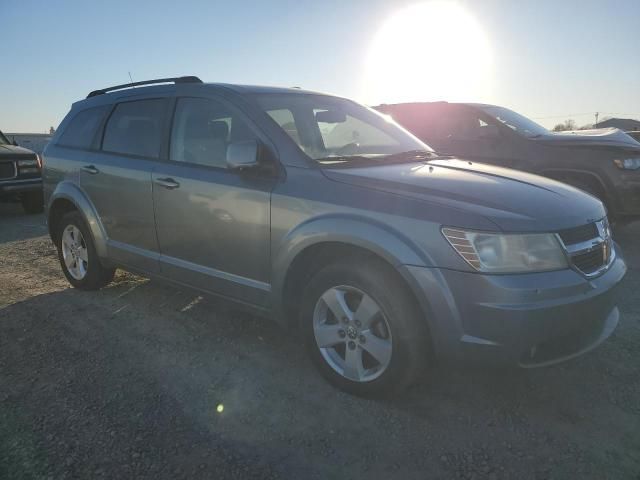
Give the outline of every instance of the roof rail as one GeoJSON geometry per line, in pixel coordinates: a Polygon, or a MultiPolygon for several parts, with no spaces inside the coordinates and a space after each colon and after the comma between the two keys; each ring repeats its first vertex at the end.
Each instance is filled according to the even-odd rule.
{"type": "Polygon", "coordinates": [[[202,80],[195,76],[183,76],[179,77],[158,79],[136,82],[129,83],[92,91],[88,95],[86,98],[88,98],[104,94],[111,91],[120,90],[139,86],[156,84],[169,83],[179,84],[180,83],[203,83],[202,80]]]}

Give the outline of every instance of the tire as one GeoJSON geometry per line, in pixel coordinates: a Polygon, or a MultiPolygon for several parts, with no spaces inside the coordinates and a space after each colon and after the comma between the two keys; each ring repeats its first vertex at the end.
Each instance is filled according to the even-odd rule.
{"type": "Polygon", "coordinates": [[[327,381],[341,390],[360,396],[389,396],[402,390],[413,382],[430,357],[430,341],[424,321],[414,299],[395,270],[384,262],[373,257],[365,256],[330,265],[318,271],[311,279],[304,292],[300,312],[300,328],[306,348],[315,366],[327,381]]]}
{"type": "Polygon", "coordinates": [[[59,261],[65,276],[71,285],[75,288],[83,290],[96,290],[108,285],[113,279],[116,270],[112,268],[106,268],[100,263],[90,231],[79,212],[70,212],[63,216],[56,229],[56,243],[59,261]]]}
{"type": "Polygon", "coordinates": [[[42,213],[44,209],[44,200],[42,191],[35,192],[29,192],[22,194],[20,198],[22,206],[24,210],[27,214],[35,214],[42,213]]]}

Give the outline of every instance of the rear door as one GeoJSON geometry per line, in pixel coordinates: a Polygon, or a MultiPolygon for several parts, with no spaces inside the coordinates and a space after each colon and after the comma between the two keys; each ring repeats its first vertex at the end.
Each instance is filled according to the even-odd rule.
{"type": "Polygon", "coordinates": [[[158,272],[158,246],[155,229],[151,175],[154,166],[160,155],[161,140],[166,123],[168,98],[153,98],[120,102],[114,106],[104,126],[100,151],[91,153],[81,167],[80,184],[92,201],[105,228],[108,238],[109,257],[132,268],[150,272],[158,272]]]}
{"type": "Polygon", "coordinates": [[[270,196],[276,181],[273,175],[255,171],[241,172],[228,170],[226,163],[226,150],[229,143],[250,140],[265,140],[245,115],[223,99],[185,97],[177,99],[173,118],[168,162],[159,163],[153,173],[153,190],[162,274],[186,284],[258,305],[267,305],[270,287],[270,196]]]}

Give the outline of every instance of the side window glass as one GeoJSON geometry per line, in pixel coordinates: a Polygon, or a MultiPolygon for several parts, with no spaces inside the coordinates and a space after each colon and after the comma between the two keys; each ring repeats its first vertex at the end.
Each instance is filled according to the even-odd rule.
{"type": "Polygon", "coordinates": [[[89,149],[97,131],[106,113],[110,106],[101,106],[88,109],[78,112],[68,124],[58,141],[59,146],[70,147],[84,149],[89,149]]]}
{"type": "Polygon", "coordinates": [[[174,161],[185,162],[213,167],[226,168],[226,154],[228,143],[257,139],[244,120],[217,101],[197,98],[180,98],[177,103],[171,134],[170,153],[170,159],[174,161]]]}
{"type": "Polygon", "coordinates": [[[117,105],[114,111],[109,119],[105,128],[102,150],[109,152],[155,158],[159,157],[161,141],[161,135],[166,109],[166,102],[162,99],[153,99],[121,103],[117,105]]]}

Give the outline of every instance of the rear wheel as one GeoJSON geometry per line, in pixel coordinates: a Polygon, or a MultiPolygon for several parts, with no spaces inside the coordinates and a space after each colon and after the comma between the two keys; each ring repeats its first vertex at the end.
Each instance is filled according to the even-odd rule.
{"type": "Polygon", "coordinates": [[[116,270],[112,268],[105,268],[100,262],[96,252],[92,236],[82,216],[77,212],[71,212],[63,216],[57,228],[57,246],[59,259],[64,275],[74,288],[85,290],[95,290],[103,287],[112,281],[116,270]]]}
{"type": "Polygon", "coordinates": [[[380,396],[394,393],[410,384],[426,359],[429,346],[428,336],[421,324],[420,314],[413,298],[407,290],[395,270],[375,258],[367,257],[327,266],[315,274],[306,289],[303,297],[300,322],[307,349],[315,365],[323,376],[333,385],[350,393],[367,396],[380,396]]]}
{"type": "Polygon", "coordinates": [[[44,208],[44,200],[42,191],[38,191],[32,192],[23,193],[20,198],[22,206],[24,210],[27,214],[35,214],[43,212],[44,208]]]}

